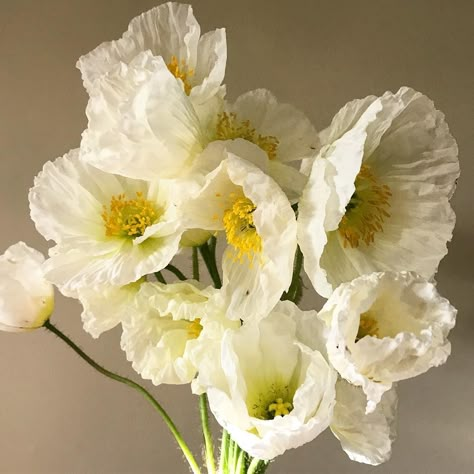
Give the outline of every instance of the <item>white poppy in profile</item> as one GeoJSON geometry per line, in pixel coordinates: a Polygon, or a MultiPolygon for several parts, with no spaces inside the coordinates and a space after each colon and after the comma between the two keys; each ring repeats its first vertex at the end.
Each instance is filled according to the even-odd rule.
{"type": "Polygon", "coordinates": [[[45,278],[42,269],[42,264],[44,260],[44,256],[36,250],[29,247],[24,242],[18,242],[7,249],[4,254],[0,256],[0,330],[10,332],[21,332],[41,327],[54,311],[54,288],[45,278]]]}
{"type": "Polygon", "coordinates": [[[29,195],[31,215],[37,229],[46,239],[55,241],[57,245],[50,250],[50,257],[44,264],[47,278],[59,287],[65,295],[75,296],[79,289],[100,287],[104,285],[122,286],[136,281],[143,276],[163,269],[177,252],[183,230],[179,213],[176,194],[185,194],[178,184],[162,181],[154,183],[124,178],[103,172],[81,161],[78,157],[78,150],[73,150],[63,157],[47,163],[37,177],[29,195]]]}
{"type": "Polygon", "coordinates": [[[312,440],[328,427],[332,416],[335,394],[336,374],[320,351],[308,347],[297,337],[297,321],[305,314],[291,302],[278,303],[273,312],[263,319],[246,323],[237,330],[227,330],[222,340],[219,357],[207,357],[199,367],[198,381],[202,382],[201,374],[206,374],[207,386],[201,387],[207,392],[210,408],[221,426],[228,431],[232,439],[251,456],[266,460],[272,459],[289,449],[298,447],[312,440]]]}
{"type": "Polygon", "coordinates": [[[326,297],[341,283],[374,271],[414,271],[429,279],[434,275],[440,261],[447,252],[446,244],[451,238],[456,217],[449,203],[459,172],[456,143],[449,130],[443,115],[425,95],[405,87],[395,94],[388,92],[378,98],[373,96],[351,102],[339,111],[328,128],[321,133],[322,149],[312,166],[310,177],[299,204],[298,239],[305,258],[305,270],[318,293],[326,297]]]}
{"type": "Polygon", "coordinates": [[[201,36],[201,30],[190,5],[168,2],[143,13],[131,21],[127,30],[119,40],[102,43],[95,49],[78,60],[77,66],[81,71],[85,87],[89,93],[93,93],[97,81],[109,73],[119,64],[128,65],[141,53],[148,51],[154,56],[162,58],[167,68],[168,73],[179,85],[192,101],[198,105],[222,93],[222,82],[224,78],[227,55],[225,29],[216,29],[201,36]]]}
{"type": "Polygon", "coordinates": [[[217,168],[206,177],[206,181],[199,193],[182,206],[186,226],[224,233],[228,244],[224,252],[222,261],[223,275],[223,292],[228,306],[227,317],[246,320],[250,317],[265,316],[279,300],[283,292],[287,290],[291,282],[296,245],[296,218],[286,195],[272,179],[253,164],[223,149],[224,159],[217,168]]]}
{"type": "Polygon", "coordinates": [[[383,394],[391,388],[394,382],[410,378],[426,372],[429,368],[442,365],[450,354],[450,344],[446,337],[455,324],[456,311],[448,301],[440,296],[433,284],[410,272],[386,272],[364,275],[348,283],[341,284],[334,292],[324,306],[318,316],[328,324],[327,349],[330,362],[343,378],[355,385],[361,386],[367,397],[367,412],[373,411],[383,394]]]}
{"type": "Polygon", "coordinates": [[[215,306],[213,296],[218,291],[211,288],[201,289],[196,282],[182,282],[165,285],[158,283],[143,283],[132,304],[127,306],[128,316],[122,323],[123,331],[121,341],[121,345],[133,367],[143,378],[150,379],[156,386],[162,383],[173,384],[189,383],[196,376],[197,365],[200,355],[212,350],[212,345],[219,345],[224,330],[230,327],[236,327],[241,324],[228,320],[220,308],[215,306]]]}
{"type": "Polygon", "coordinates": [[[341,378],[336,385],[336,402],[330,427],[332,432],[339,440],[343,449],[352,461],[373,465],[378,465],[389,460],[391,455],[392,443],[396,437],[396,419],[398,398],[394,387],[385,393],[373,413],[366,414],[366,397],[361,388],[350,384],[341,378]]]}

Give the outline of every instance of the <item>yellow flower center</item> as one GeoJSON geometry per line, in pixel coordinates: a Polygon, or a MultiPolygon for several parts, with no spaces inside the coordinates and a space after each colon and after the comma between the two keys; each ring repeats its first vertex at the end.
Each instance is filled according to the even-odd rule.
{"type": "Polygon", "coordinates": [[[282,398],[277,398],[273,403],[269,404],[268,409],[268,411],[273,417],[280,416],[288,415],[293,408],[292,404],[289,402],[284,402],[282,398]]]}
{"type": "Polygon", "coordinates": [[[187,332],[190,339],[197,339],[202,331],[203,327],[200,323],[201,319],[200,318],[196,318],[191,322],[190,323],[187,329],[187,332]]]}
{"type": "Polygon", "coordinates": [[[294,394],[294,389],[278,380],[277,382],[268,384],[263,390],[258,390],[256,393],[249,390],[248,394],[247,405],[250,415],[256,418],[264,420],[271,420],[278,416],[284,416],[289,414],[293,409],[292,401],[294,394]]]}
{"type": "Polygon", "coordinates": [[[367,246],[373,243],[375,234],[383,231],[383,224],[386,218],[391,217],[389,212],[391,192],[390,187],[385,184],[379,184],[375,176],[367,165],[362,165],[360,171],[355,180],[355,191],[351,199],[346,208],[346,211],[339,225],[338,231],[344,241],[344,247],[358,248],[362,240],[367,246]]]}
{"type": "Polygon", "coordinates": [[[194,73],[194,69],[189,68],[184,60],[179,61],[177,57],[173,55],[170,61],[167,65],[169,70],[176,78],[181,80],[184,86],[185,93],[188,95],[190,94],[192,87],[190,80],[194,73]]]}
{"type": "Polygon", "coordinates": [[[144,199],[141,192],[136,192],[136,198],[127,200],[125,194],[121,194],[117,196],[112,196],[109,207],[103,205],[103,212],[101,215],[105,225],[105,233],[107,237],[130,237],[135,238],[143,235],[146,228],[156,222],[160,215],[160,213],[151,201],[144,199]]]}
{"type": "Polygon", "coordinates": [[[370,311],[360,314],[360,322],[358,332],[356,338],[356,342],[363,338],[363,337],[368,336],[379,337],[379,330],[376,319],[373,316],[370,311]]]}
{"type": "Polygon", "coordinates": [[[239,251],[235,259],[242,260],[246,255],[251,261],[255,253],[261,252],[262,246],[262,241],[255,228],[253,217],[253,213],[256,209],[252,201],[246,197],[237,197],[231,208],[224,211],[223,222],[226,234],[227,242],[239,251]]]}
{"type": "Polygon", "coordinates": [[[251,142],[258,146],[264,151],[266,152],[270,160],[275,160],[279,144],[279,140],[275,137],[258,134],[251,124],[249,120],[238,120],[235,113],[225,113],[219,114],[217,123],[215,140],[229,140],[241,138],[251,142]]]}

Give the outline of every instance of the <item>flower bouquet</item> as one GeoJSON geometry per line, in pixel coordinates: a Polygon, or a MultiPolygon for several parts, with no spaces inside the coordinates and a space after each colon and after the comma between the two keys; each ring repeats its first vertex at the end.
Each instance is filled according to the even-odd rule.
{"type": "Polygon", "coordinates": [[[451,350],[447,337],[455,322],[456,310],[437,291],[433,278],[453,231],[455,216],[449,203],[459,174],[457,147],[442,114],[424,94],[408,88],[346,103],[325,130],[317,132],[305,114],[263,89],[249,91],[230,103],[223,82],[227,57],[225,31],[221,29],[202,34],[190,6],[167,2],[133,19],[121,39],[102,44],[77,61],[89,99],[87,110],[88,123],[79,147],[43,167],[29,193],[31,217],[40,233],[54,244],[47,259],[20,241],[0,256],[0,329],[14,332],[43,328],[56,335],[98,372],[140,392],[167,424],[192,472],[264,473],[278,455],[311,441],[329,427],[351,460],[376,465],[388,460],[395,435],[397,383],[445,362],[451,350]],[[114,373],[93,360],[50,320],[54,305],[53,284],[64,295],[81,301],[84,330],[95,338],[119,324],[122,328],[121,347],[137,373],[154,384],[188,384],[198,397],[204,444],[202,460],[190,451],[184,436],[155,397],[138,383],[114,373]],[[298,306],[304,291],[303,271],[316,292],[328,300],[320,310],[304,311],[298,306]],[[218,454],[209,425],[209,407],[222,429],[218,454]],[[178,268],[175,256],[190,256],[190,269],[178,268]]]}

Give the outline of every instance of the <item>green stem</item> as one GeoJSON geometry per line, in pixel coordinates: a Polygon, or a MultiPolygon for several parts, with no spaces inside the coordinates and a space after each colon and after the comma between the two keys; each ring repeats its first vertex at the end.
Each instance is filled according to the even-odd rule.
{"type": "Polygon", "coordinates": [[[256,458],[253,458],[250,464],[248,469],[247,474],[255,474],[259,468],[260,460],[256,458]]]}
{"type": "Polygon", "coordinates": [[[53,333],[66,343],[70,347],[86,362],[101,374],[107,377],[124,384],[138,391],[154,408],[161,416],[164,421],[173,435],[187,460],[194,474],[201,474],[200,469],[192,453],[175,425],[167,413],[153,396],[143,387],[137,383],[127,378],[121,376],[106,369],[97,363],[90,357],[69,338],[48,320],[44,323],[44,327],[48,330],[53,333]]]}
{"type": "Polygon", "coordinates": [[[200,277],[199,270],[199,258],[198,251],[197,247],[193,247],[192,252],[192,269],[193,279],[197,281],[199,281],[200,277]]]}
{"type": "Polygon", "coordinates": [[[166,281],[163,276],[161,272],[155,272],[154,274],[156,278],[160,283],[165,284],[166,284],[166,281]]]}
{"type": "Polygon", "coordinates": [[[219,474],[226,474],[228,471],[228,452],[230,441],[230,437],[227,431],[223,429],[222,436],[220,452],[219,469],[219,474]]]}
{"type": "Polygon", "coordinates": [[[187,280],[187,278],[178,268],[171,264],[169,264],[164,268],[174,274],[178,279],[182,281],[187,280]]]}
{"type": "Polygon", "coordinates": [[[284,295],[283,299],[288,300],[295,302],[298,295],[299,288],[300,282],[300,275],[302,267],[303,261],[303,255],[298,245],[296,252],[293,271],[292,280],[288,292],[284,295]]]}
{"type": "Polygon", "coordinates": [[[221,288],[222,284],[217,267],[215,255],[215,246],[214,244],[211,244],[211,247],[206,243],[199,247],[202,257],[206,265],[212,280],[213,280],[214,285],[217,289],[221,288]],[[214,251],[210,252],[213,247],[214,251]]]}
{"type": "Polygon", "coordinates": [[[262,474],[265,472],[269,462],[257,458],[253,458],[248,468],[247,473],[248,474],[262,474]]]}
{"type": "Polygon", "coordinates": [[[234,472],[236,474],[245,474],[245,461],[246,455],[245,451],[239,449],[239,452],[234,472]]]}
{"type": "Polygon", "coordinates": [[[208,409],[207,395],[205,393],[200,395],[200,412],[202,428],[205,444],[206,462],[208,474],[216,474],[216,469],[212,436],[209,426],[208,409]]]}

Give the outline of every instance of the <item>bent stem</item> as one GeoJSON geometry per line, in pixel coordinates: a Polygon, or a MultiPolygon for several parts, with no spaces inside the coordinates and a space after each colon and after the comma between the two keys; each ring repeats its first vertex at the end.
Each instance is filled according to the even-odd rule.
{"type": "Polygon", "coordinates": [[[175,266],[171,264],[169,264],[164,268],[175,275],[179,280],[183,281],[187,280],[187,277],[175,266]]]}
{"type": "Polygon", "coordinates": [[[86,362],[101,374],[107,377],[124,384],[136,390],[145,397],[145,398],[160,415],[170,430],[188,462],[194,474],[201,474],[200,469],[191,451],[177,428],[167,413],[155,398],[143,387],[137,383],[127,378],[112,372],[99,365],[80,348],[75,343],[48,320],[42,326],[61,339],[70,347],[86,362]]]}
{"type": "Polygon", "coordinates": [[[205,263],[214,285],[218,290],[222,285],[219,273],[217,267],[215,251],[216,247],[216,242],[215,237],[212,237],[210,241],[210,246],[207,242],[198,248],[205,263]]]}

